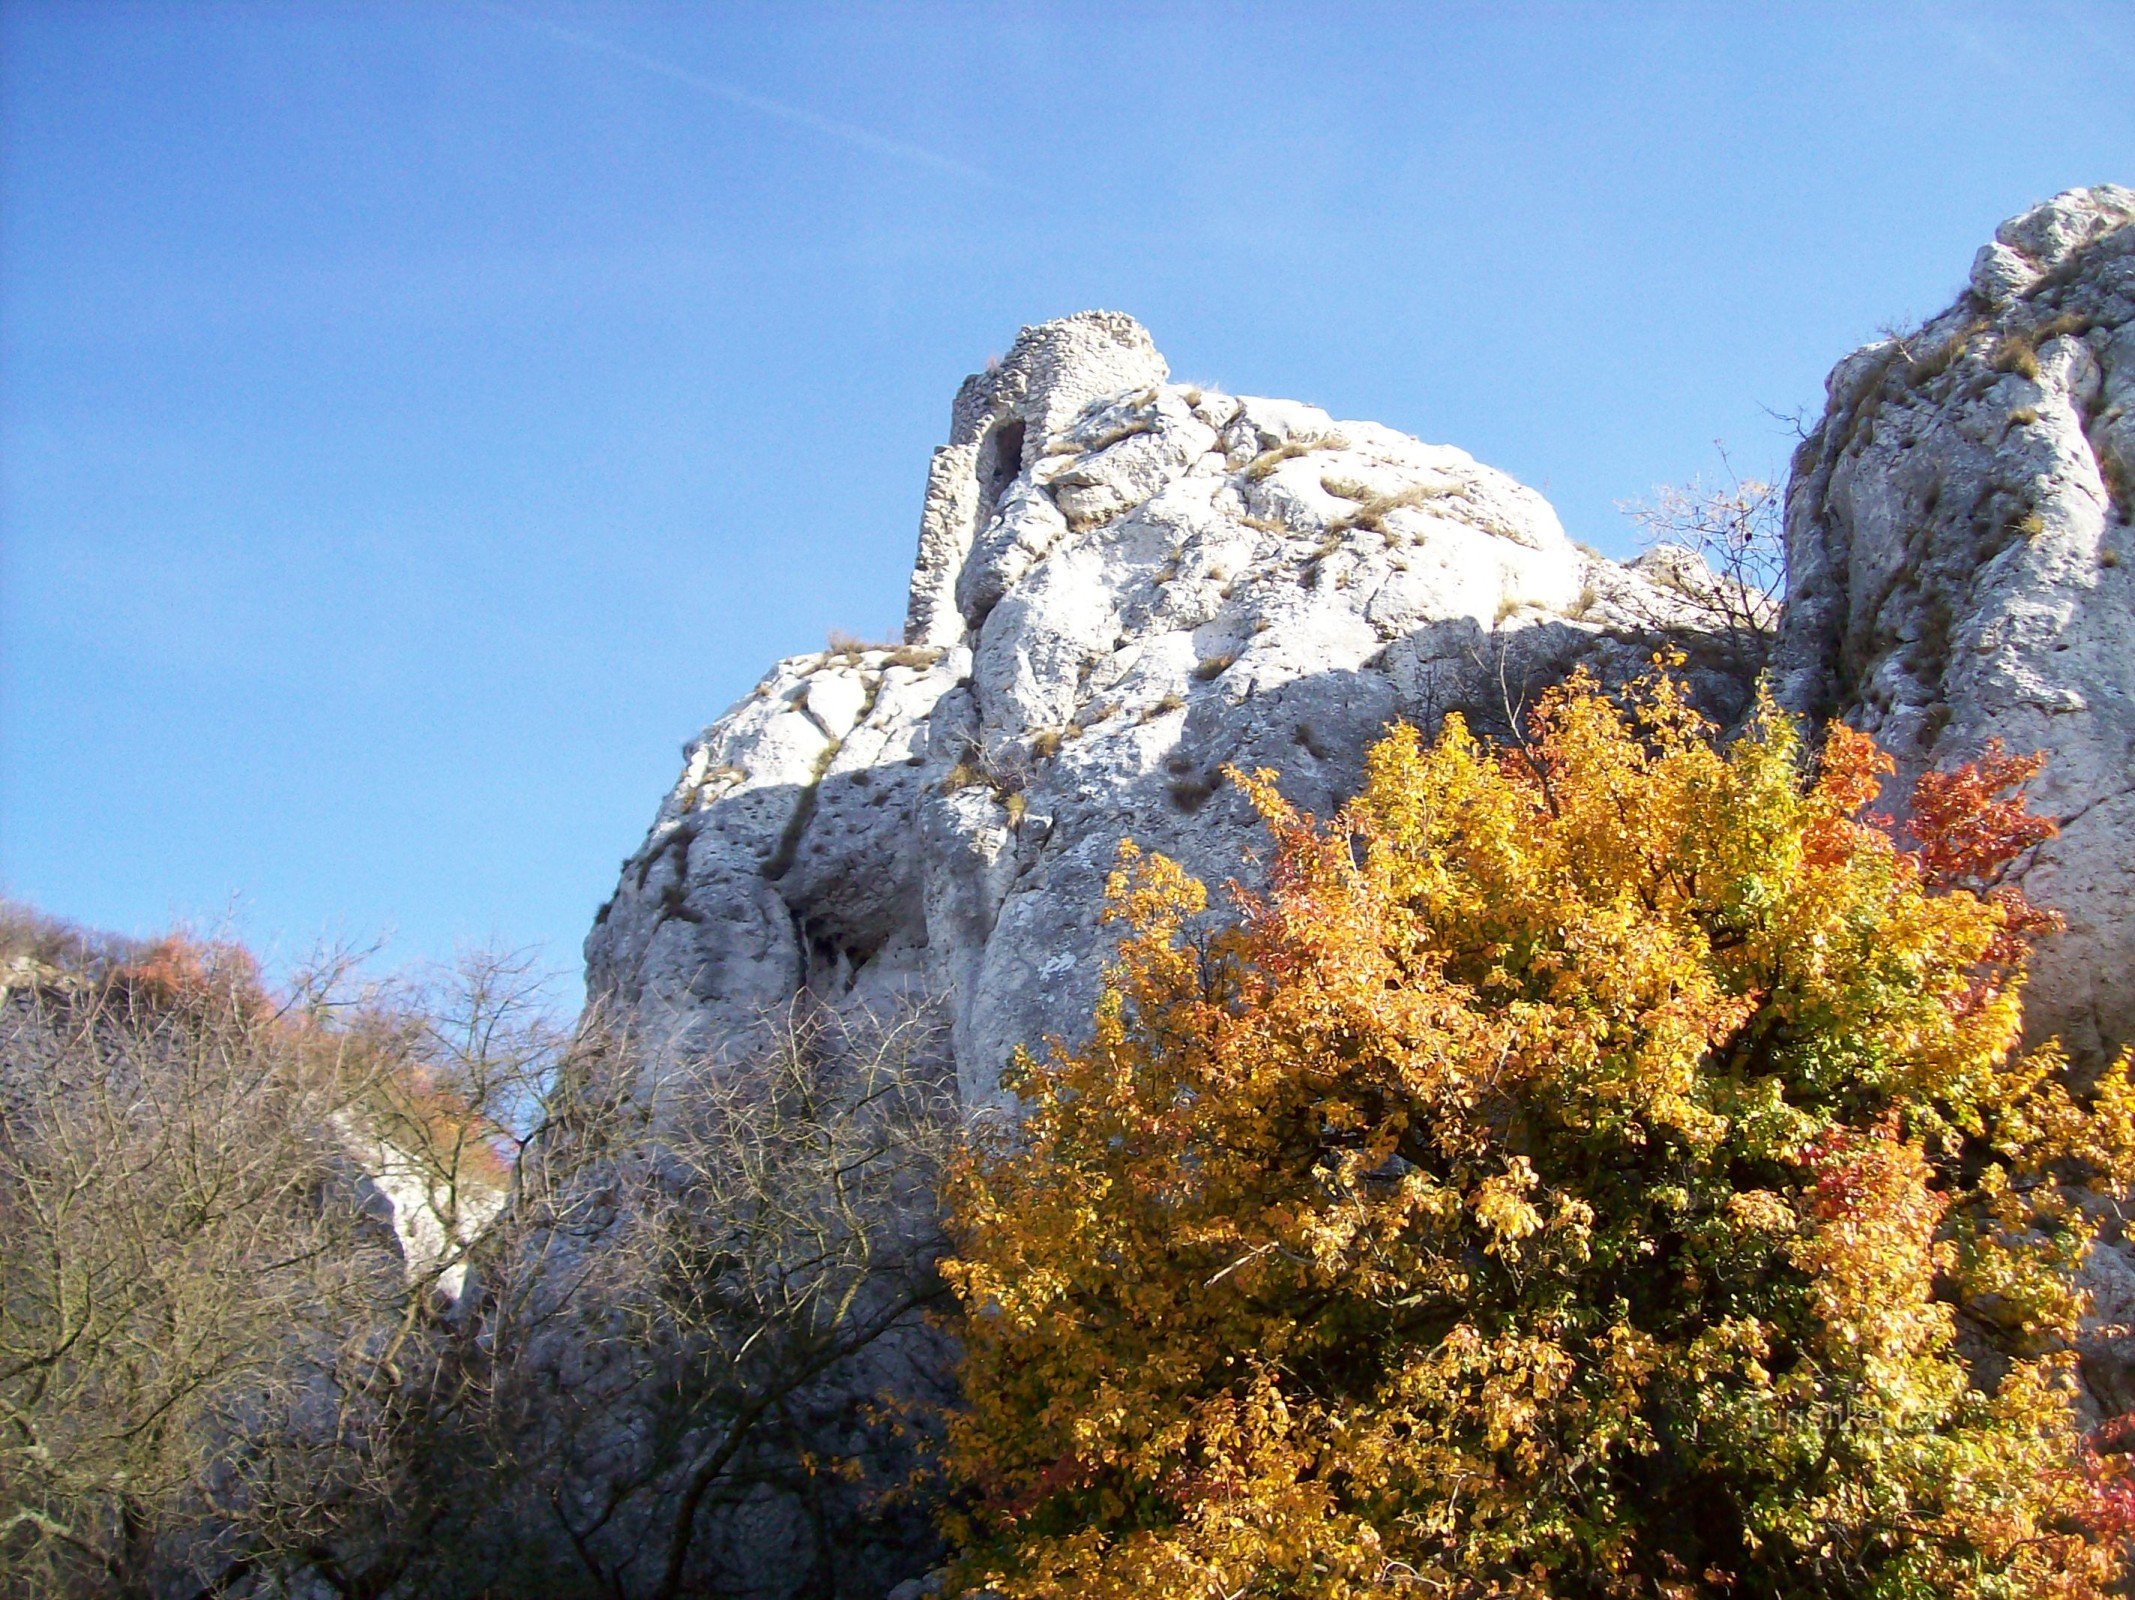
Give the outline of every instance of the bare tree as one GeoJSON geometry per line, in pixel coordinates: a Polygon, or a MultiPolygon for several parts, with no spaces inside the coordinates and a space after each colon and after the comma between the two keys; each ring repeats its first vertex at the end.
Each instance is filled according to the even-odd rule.
{"type": "MultiPolygon", "coordinates": [[[[854,1540],[864,1522],[882,1539],[886,1479],[912,1464],[877,1391],[907,1391],[946,1369],[925,1312],[940,1300],[934,1194],[944,1158],[961,1134],[938,1023],[927,1009],[855,1018],[797,1003],[755,1055],[738,1063],[702,1058],[661,1064],[642,1095],[583,1072],[550,1137],[525,1160],[508,1233],[490,1254],[488,1440],[518,1507],[509,1525],[542,1521],[569,1551],[580,1592],[658,1597],[759,1587],[832,1593],[866,1563],[854,1540]]],[[[927,1539],[924,1508],[912,1507],[892,1542],[927,1539]]],[[[610,1039],[611,1067],[632,1058],[610,1039]]]]}
{"type": "Polygon", "coordinates": [[[1658,629],[1690,627],[1726,643],[1761,670],[1768,659],[1784,596],[1783,490],[1773,482],[1738,475],[1723,448],[1720,453],[1726,482],[1711,486],[1697,479],[1684,486],[1661,486],[1647,502],[1626,502],[1622,508],[1640,527],[1648,552],[1639,568],[1666,593],[1664,612],[1647,619],[1658,629]]]}
{"type": "Polygon", "coordinates": [[[295,1349],[339,1350],[395,1263],[364,1232],[332,1127],[364,1095],[364,1072],[341,1042],[292,1029],[236,953],[168,941],[106,979],[11,969],[0,1053],[0,1566],[0,1593],[145,1592],[178,1538],[209,1535],[229,1453],[295,1404],[295,1349]]]}
{"type": "Polygon", "coordinates": [[[231,1583],[305,1566],[336,1571],[355,1534],[375,1536],[417,1423],[439,1407],[468,1260],[496,1220],[509,1178],[513,1116],[538,1105],[563,1037],[538,1018],[528,964],[485,955],[422,987],[364,982],[356,958],[335,953],[271,996],[241,950],[174,937],[152,945],[104,940],[7,908],[0,912],[0,1595],[223,1593],[231,1583]]]}
{"type": "Polygon", "coordinates": [[[342,1337],[334,1349],[314,1348],[302,1365],[301,1395],[226,1473],[239,1488],[219,1508],[251,1567],[285,1576],[299,1571],[343,1596],[382,1596],[422,1562],[449,1509],[437,1494],[480,1460],[481,1413],[488,1396],[477,1262],[509,1231],[508,1208],[524,1150],[545,1135],[569,1073],[588,1059],[579,1034],[552,1019],[538,970],[526,955],[482,950],[411,982],[307,984],[302,991],[308,1013],[349,1051],[370,1057],[358,1097],[332,1119],[340,1150],[356,1164],[371,1209],[395,1236],[398,1271],[388,1290],[340,1306],[342,1337]]]}
{"type": "Polygon", "coordinates": [[[748,1059],[646,1062],[618,1029],[554,1024],[525,961],[483,954],[419,984],[374,984],[339,957],[274,998],[239,952],[172,942],[156,947],[56,943],[44,928],[30,954],[0,950],[0,1475],[0,1596],[330,1591],[351,1597],[879,1591],[932,1536],[924,1506],[885,1499],[918,1463],[914,1440],[877,1397],[919,1394],[948,1371],[937,1330],[935,1180],[960,1133],[946,1053],[925,1008],[878,1020],[796,1006],[748,1059]]]}

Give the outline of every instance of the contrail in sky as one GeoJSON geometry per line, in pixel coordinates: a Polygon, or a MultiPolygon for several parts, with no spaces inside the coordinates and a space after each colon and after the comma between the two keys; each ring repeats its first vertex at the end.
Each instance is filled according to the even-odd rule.
{"type": "Polygon", "coordinates": [[[921,165],[972,182],[992,187],[998,181],[987,172],[925,148],[891,138],[707,77],[616,43],[555,24],[549,20],[478,0],[480,8],[523,28],[555,40],[619,60],[744,109],[803,128],[863,150],[895,160],[921,165]]]}

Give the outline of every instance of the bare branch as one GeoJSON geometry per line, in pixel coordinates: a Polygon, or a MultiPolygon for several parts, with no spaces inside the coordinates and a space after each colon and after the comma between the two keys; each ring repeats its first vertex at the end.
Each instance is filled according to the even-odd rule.
{"type": "Polygon", "coordinates": [[[1785,595],[1783,492],[1775,483],[1738,474],[1723,447],[1719,450],[1726,481],[1713,486],[1696,479],[1684,486],[1660,486],[1649,501],[1624,503],[1621,508],[1639,525],[1648,553],[1637,566],[1664,594],[1663,612],[1650,619],[1657,628],[1690,626],[1732,642],[1761,668],[1767,659],[1785,595]]]}

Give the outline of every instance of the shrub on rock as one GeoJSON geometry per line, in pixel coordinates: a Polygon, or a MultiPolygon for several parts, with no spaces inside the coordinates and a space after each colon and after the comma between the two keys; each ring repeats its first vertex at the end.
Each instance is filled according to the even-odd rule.
{"type": "Polygon", "coordinates": [[[2104,1595],[2120,1570],[2119,1459],[2090,1452],[2073,1403],[2069,1347],[2085,1303],[2074,1276],[2094,1233],[2084,1190],[2120,1193],[2135,1170],[2135,1099],[2126,1058],[2078,1097],[2052,1049],[2018,1053],[2024,946],[2041,921],[1999,875],[2045,828],[2010,797],[2030,769],[2001,757],[1921,794],[1911,833],[1866,810],[1890,764],[1867,739],[1835,726],[1809,779],[1797,727],[1769,706],[1725,748],[1658,669],[1616,704],[1579,678],[1545,698],[1523,743],[1492,749],[1451,718],[1433,744],[1400,727],[1372,752],[1364,792],[1326,822],[1293,811],[1266,772],[1244,779],[1275,840],[1270,886],[1228,931],[1206,930],[1204,888],[1167,860],[1125,849],[1107,914],[1128,929],[1086,1048],[1020,1060],[1010,1080],[1028,1114],[1013,1132],[977,1145],[951,1182],[952,1282],[966,1309],[965,1408],[951,1427],[967,1582],[1013,1597],[1307,1595],[2071,1597],[2104,1595]]]}

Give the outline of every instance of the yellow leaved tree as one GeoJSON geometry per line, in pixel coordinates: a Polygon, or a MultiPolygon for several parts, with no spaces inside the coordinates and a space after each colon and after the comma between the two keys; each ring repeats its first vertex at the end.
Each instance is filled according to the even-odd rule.
{"type": "Polygon", "coordinates": [[[1268,887],[1226,932],[1203,933],[1204,889],[1166,859],[1125,851],[1107,912],[1128,929],[1085,1048],[1020,1060],[1008,1081],[1028,1114],[1012,1133],[977,1146],[951,1180],[952,1283],[966,1310],[965,1408],[950,1425],[964,1581],[1020,1600],[1305,1597],[2085,1597],[2106,1594],[2119,1574],[2128,1485],[2078,1425],[2069,1346],[2084,1303],[2073,1276],[2095,1232],[2086,1193],[2119,1194],[2135,1169],[2135,1099],[2126,1058],[2078,1097],[2054,1051],[2017,1052],[2024,942],[2047,922],[1999,879],[2046,831],[2015,795],[2037,764],[2001,756],[1922,782],[1907,832],[1865,811],[1890,763],[1865,738],[1834,726],[1811,779],[1796,726],[1769,706],[1724,750],[1660,668],[1615,702],[1578,678],[1547,698],[1521,744],[1497,751],[1450,718],[1433,744],[1400,727],[1371,752],[1364,792],[1325,822],[1291,810],[1267,773],[1241,778],[1275,840],[1268,887]]]}

